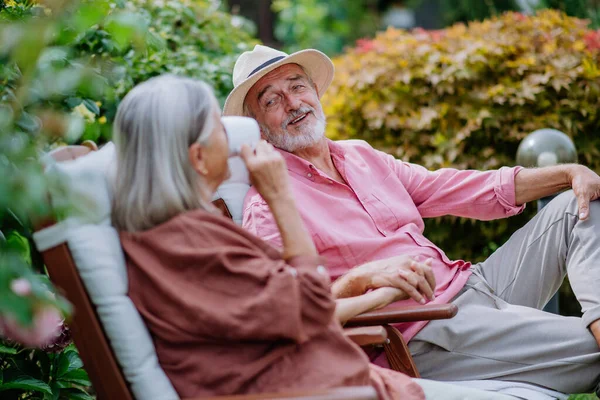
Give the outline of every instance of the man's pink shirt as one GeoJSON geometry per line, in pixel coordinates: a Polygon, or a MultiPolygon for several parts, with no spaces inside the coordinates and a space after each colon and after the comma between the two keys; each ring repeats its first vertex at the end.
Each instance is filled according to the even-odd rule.
{"type": "MultiPolygon", "coordinates": [[[[508,217],[520,213],[524,207],[515,205],[515,177],[522,167],[503,167],[498,170],[484,171],[445,169],[430,171],[421,166],[400,161],[390,155],[374,149],[364,141],[350,140],[346,141],[328,141],[333,162],[347,184],[341,184],[333,180],[305,160],[285,151],[280,151],[285,158],[290,175],[293,194],[304,222],[313,239],[319,253],[326,258],[331,279],[336,279],[353,267],[372,261],[403,255],[416,256],[423,262],[430,257],[437,284],[433,304],[447,304],[463,287],[470,275],[470,263],[462,260],[449,260],[445,253],[424,236],[424,218],[451,215],[486,220],[508,217]]],[[[243,226],[275,247],[282,247],[279,231],[268,206],[255,189],[251,188],[244,200],[243,226]]],[[[397,324],[407,341],[426,325],[427,321],[397,324]]],[[[395,304],[416,305],[414,300],[406,300],[395,304]]]]}

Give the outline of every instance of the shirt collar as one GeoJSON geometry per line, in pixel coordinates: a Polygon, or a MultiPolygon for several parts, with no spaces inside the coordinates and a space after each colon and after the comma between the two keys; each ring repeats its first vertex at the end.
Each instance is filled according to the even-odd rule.
{"type": "MultiPolygon", "coordinates": [[[[313,167],[311,163],[304,159],[289,152],[276,148],[284,158],[286,162],[287,168],[290,172],[298,173],[303,175],[313,167]]],[[[333,157],[337,157],[344,161],[345,156],[345,152],[343,146],[329,139],[326,139],[330,152],[333,157]]]]}

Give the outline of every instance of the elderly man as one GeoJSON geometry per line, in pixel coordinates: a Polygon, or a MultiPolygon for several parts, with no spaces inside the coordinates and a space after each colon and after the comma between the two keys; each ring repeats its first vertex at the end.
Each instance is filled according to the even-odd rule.
{"type": "MultiPolygon", "coordinates": [[[[224,115],[250,115],[258,121],[263,137],[279,149],[288,166],[295,196],[305,223],[320,253],[325,256],[333,279],[332,292],[339,297],[354,296],[376,287],[400,285],[399,280],[423,290],[412,297],[424,302],[458,304],[459,312],[455,318],[442,321],[406,323],[398,326],[407,340],[415,361],[423,377],[439,380],[490,379],[525,382],[568,393],[591,391],[600,379],[600,202],[600,177],[582,165],[567,165],[537,169],[503,168],[493,171],[427,170],[421,166],[403,162],[374,149],[363,141],[329,141],[324,135],[326,121],[319,99],[332,80],[334,68],[328,57],[315,50],[305,50],[289,55],[263,45],[240,56],[233,71],[234,89],[224,105],[224,115]],[[573,190],[560,195],[484,262],[475,265],[461,260],[449,260],[443,252],[423,235],[423,218],[451,215],[487,220],[509,217],[522,211],[525,203],[569,188],[573,190]],[[557,316],[540,310],[558,289],[566,274],[584,311],[582,318],[557,316]],[[428,261],[436,281],[434,294],[425,291],[422,270],[399,275],[397,266],[407,260],[428,261]]],[[[280,243],[275,222],[266,203],[251,189],[245,200],[243,226],[276,246],[280,243]]]]}

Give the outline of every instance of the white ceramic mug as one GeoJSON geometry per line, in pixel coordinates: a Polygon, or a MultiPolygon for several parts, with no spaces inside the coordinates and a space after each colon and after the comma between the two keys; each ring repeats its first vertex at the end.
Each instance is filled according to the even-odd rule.
{"type": "Polygon", "coordinates": [[[260,130],[257,122],[253,118],[237,116],[226,116],[221,118],[223,124],[228,138],[229,148],[229,157],[239,156],[243,144],[249,145],[251,149],[254,149],[260,140],[260,130]]]}

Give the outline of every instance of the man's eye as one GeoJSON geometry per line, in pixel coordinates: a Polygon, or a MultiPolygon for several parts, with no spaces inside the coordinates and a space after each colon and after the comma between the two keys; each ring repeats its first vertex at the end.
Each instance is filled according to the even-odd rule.
{"type": "Polygon", "coordinates": [[[275,106],[277,103],[277,98],[275,97],[273,98],[267,99],[265,103],[264,102],[265,107],[269,108],[270,107],[275,106]]]}
{"type": "Polygon", "coordinates": [[[302,85],[295,85],[294,87],[293,85],[293,90],[296,90],[294,91],[302,89],[306,86],[302,85]]]}

